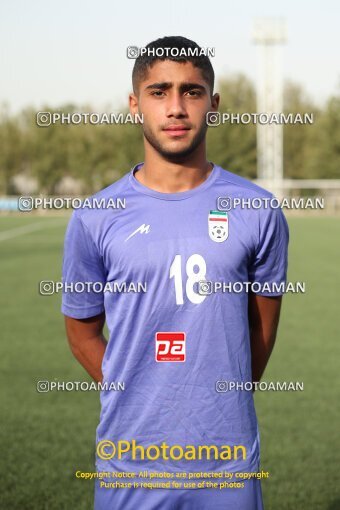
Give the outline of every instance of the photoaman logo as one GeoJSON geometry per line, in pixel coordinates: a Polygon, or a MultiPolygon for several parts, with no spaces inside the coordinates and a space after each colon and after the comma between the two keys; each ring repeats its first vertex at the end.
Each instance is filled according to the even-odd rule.
{"type": "Polygon", "coordinates": [[[115,443],[113,441],[104,439],[98,442],[96,450],[98,457],[104,460],[109,460],[115,457],[120,461],[123,457],[127,457],[131,460],[155,460],[159,459],[168,460],[200,460],[204,459],[211,460],[246,460],[247,456],[246,446],[242,445],[193,445],[169,445],[164,441],[159,445],[152,444],[147,446],[138,445],[136,440],[126,441],[128,440],[120,440],[115,443]]]}

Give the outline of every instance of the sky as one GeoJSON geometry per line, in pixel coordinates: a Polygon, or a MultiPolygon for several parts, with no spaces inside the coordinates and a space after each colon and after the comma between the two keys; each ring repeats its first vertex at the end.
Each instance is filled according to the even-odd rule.
{"type": "Polygon", "coordinates": [[[152,0],[135,2],[108,0],[32,0],[2,0],[0,7],[0,103],[6,103],[13,114],[30,105],[38,110],[44,106],[57,107],[70,102],[79,105],[89,104],[98,110],[111,104],[113,110],[126,106],[128,95],[131,90],[131,76],[134,60],[127,58],[127,46],[145,46],[148,42],[166,35],[181,35],[193,40],[203,47],[214,47],[216,54],[212,61],[217,79],[240,72],[256,80],[256,47],[251,39],[254,19],[264,17],[279,17],[284,19],[287,27],[287,40],[283,48],[283,77],[302,85],[312,100],[321,104],[331,95],[340,92],[340,2],[333,0],[240,0],[188,1],[170,0],[163,2],[152,0]]]}

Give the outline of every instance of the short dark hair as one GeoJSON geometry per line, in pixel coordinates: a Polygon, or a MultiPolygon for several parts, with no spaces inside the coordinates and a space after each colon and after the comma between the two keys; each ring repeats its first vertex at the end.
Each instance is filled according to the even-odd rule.
{"type": "Polygon", "coordinates": [[[135,62],[132,74],[132,79],[133,89],[135,93],[138,91],[139,83],[146,78],[148,71],[154,64],[157,61],[171,60],[177,62],[190,62],[196,67],[201,69],[203,77],[209,85],[209,86],[213,95],[214,83],[214,71],[212,65],[208,56],[199,54],[201,48],[197,43],[182,36],[165,36],[167,37],[160,38],[147,44],[146,48],[154,49],[154,52],[150,51],[148,53],[138,56],[135,62]],[[157,48],[170,48],[168,54],[165,53],[159,57],[156,53],[157,48]],[[185,55],[173,56],[174,50],[171,54],[171,49],[179,49],[177,50],[185,49],[185,55]],[[194,52],[187,51],[188,48],[195,49],[194,52]]]}

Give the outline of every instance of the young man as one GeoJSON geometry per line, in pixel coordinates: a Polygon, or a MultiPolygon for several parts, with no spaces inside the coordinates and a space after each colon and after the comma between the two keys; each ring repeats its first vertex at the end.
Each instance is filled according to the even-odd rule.
{"type": "Polygon", "coordinates": [[[80,209],[73,213],[66,235],[63,274],[64,282],[98,282],[136,288],[140,292],[89,291],[83,294],[64,293],[62,306],[69,342],[74,355],[94,379],[104,383],[124,381],[125,391],[102,390],[100,423],[97,429],[97,472],[116,473],[96,480],[95,510],[209,509],[258,510],[263,508],[260,480],[254,478],[244,481],[236,473],[259,471],[259,437],[252,391],[238,388],[226,391],[226,381],[242,383],[260,380],[274,345],[281,305],[281,293],[259,292],[210,292],[215,283],[255,282],[272,284],[286,282],[288,233],[287,223],[280,209],[262,208],[234,208],[227,213],[219,209],[218,197],[271,198],[270,193],[206,159],[206,113],[218,109],[219,95],[213,93],[214,71],[206,56],[156,57],[157,48],[194,49],[198,44],[181,37],[167,37],[148,44],[151,55],[137,57],[133,72],[133,92],[130,96],[130,112],[143,114],[145,158],[121,179],[95,195],[99,199],[126,199],[126,209],[80,209]],[[110,334],[108,343],[102,333],[106,320],[110,334]],[[124,441],[123,452],[118,456],[119,441],[124,441]],[[134,473],[134,478],[121,478],[124,473],[134,473]],[[132,450],[133,440],[140,449],[132,450]]]}

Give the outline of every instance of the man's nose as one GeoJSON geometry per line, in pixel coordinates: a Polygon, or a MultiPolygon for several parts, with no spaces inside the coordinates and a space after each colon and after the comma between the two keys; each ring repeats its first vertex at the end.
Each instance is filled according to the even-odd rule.
{"type": "Polygon", "coordinates": [[[180,117],[186,116],[186,111],[185,109],[183,97],[179,94],[172,94],[169,98],[168,106],[167,111],[167,115],[177,117],[182,116],[180,117]]]}

